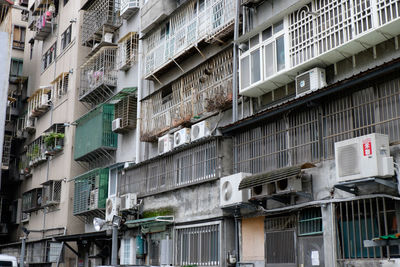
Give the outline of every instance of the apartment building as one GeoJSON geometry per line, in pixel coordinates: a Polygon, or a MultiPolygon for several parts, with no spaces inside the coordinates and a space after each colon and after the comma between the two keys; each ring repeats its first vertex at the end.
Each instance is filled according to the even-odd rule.
{"type": "Polygon", "coordinates": [[[397,111],[399,92],[399,49],[398,44],[400,3],[396,1],[315,1],[243,1],[243,33],[235,40],[239,49],[239,94],[249,99],[251,103],[248,116],[239,114],[239,120],[222,128],[223,134],[233,136],[233,166],[235,175],[229,180],[238,190],[227,204],[242,207],[240,261],[257,266],[397,266],[399,262],[398,240],[387,236],[399,232],[398,149],[398,115],[397,111]],[[255,212],[240,203],[248,199],[259,207],[255,212]]]}

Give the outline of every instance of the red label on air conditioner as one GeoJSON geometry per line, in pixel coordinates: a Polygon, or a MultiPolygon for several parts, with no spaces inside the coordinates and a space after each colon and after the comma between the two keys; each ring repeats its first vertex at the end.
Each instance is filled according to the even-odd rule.
{"type": "Polygon", "coordinates": [[[363,154],[364,156],[368,156],[372,155],[372,147],[371,140],[372,139],[368,138],[364,140],[363,141],[363,154]]]}

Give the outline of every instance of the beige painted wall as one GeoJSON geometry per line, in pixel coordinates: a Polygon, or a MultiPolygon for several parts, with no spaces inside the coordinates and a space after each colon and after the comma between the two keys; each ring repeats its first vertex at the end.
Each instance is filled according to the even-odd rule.
{"type": "Polygon", "coordinates": [[[241,261],[260,261],[264,260],[264,223],[265,217],[257,217],[255,218],[246,218],[242,219],[242,257],[241,261]]]}

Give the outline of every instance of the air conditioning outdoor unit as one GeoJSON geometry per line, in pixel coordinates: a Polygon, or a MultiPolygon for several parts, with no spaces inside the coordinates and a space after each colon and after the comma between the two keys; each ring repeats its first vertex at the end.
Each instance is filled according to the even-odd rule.
{"type": "Polygon", "coordinates": [[[211,132],[209,124],[207,121],[203,121],[193,125],[191,128],[191,141],[194,141],[211,135],[211,132]]]}
{"type": "Polygon", "coordinates": [[[135,208],[137,204],[137,194],[133,193],[129,193],[129,194],[122,195],[121,198],[120,210],[123,211],[135,208]]]}
{"type": "Polygon", "coordinates": [[[301,74],[296,77],[296,97],[300,97],[304,95],[312,92],[326,86],[326,74],[324,69],[320,68],[314,68],[310,70],[301,74]]]}
{"type": "Polygon", "coordinates": [[[261,185],[256,186],[251,189],[251,198],[256,198],[274,195],[277,191],[275,182],[271,182],[273,183],[269,183],[261,185]]]}
{"type": "Polygon", "coordinates": [[[241,180],[247,176],[252,175],[248,173],[236,173],[236,174],[224,177],[220,179],[220,207],[226,207],[236,205],[245,202],[247,202],[250,196],[250,190],[248,189],[242,190],[238,190],[241,180]]]}
{"type": "Polygon", "coordinates": [[[121,5],[120,12],[120,16],[124,19],[129,19],[140,7],[140,1],[138,0],[121,0],[120,7],[121,5]]]}
{"type": "Polygon", "coordinates": [[[89,200],[89,210],[93,210],[98,208],[98,189],[93,189],[95,190],[90,191],[89,200]]]}
{"type": "Polygon", "coordinates": [[[302,190],[302,178],[292,177],[291,178],[287,178],[279,180],[275,182],[276,190],[276,194],[285,194],[295,192],[301,192],[302,190]]]}
{"type": "Polygon", "coordinates": [[[122,121],[122,119],[120,118],[116,118],[118,119],[114,119],[112,122],[112,130],[113,132],[118,130],[121,129],[122,121]]]}
{"type": "Polygon", "coordinates": [[[191,137],[190,132],[190,128],[184,128],[174,133],[174,147],[177,147],[187,143],[190,143],[191,137]]]}
{"type": "Polygon", "coordinates": [[[173,136],[170,134],[168,134],[163,136],[158,139],[158,154],[163,154],[172,150],[173,146],[173,136]]]}
{"type": "Polygon", "coordinates": [[[389,139],[387,135],[375,133],[354,138],[335,143],[335,154],[336,174],[338,182],[347,181],[371,177],[390,177],[394,175],[394,168],[393,159],[390,155],[389,144],[389,139]]]}
{"type": "Polygon", "coordinates": [[[119,197],[113,196],[114,197],[107,198],[106,203],[106,212],[105,210],[106,216],[106,220],[107,222],[111,222],[114,216],[114,215],[118,216],[120,209],[121,200],[119,197]]]}

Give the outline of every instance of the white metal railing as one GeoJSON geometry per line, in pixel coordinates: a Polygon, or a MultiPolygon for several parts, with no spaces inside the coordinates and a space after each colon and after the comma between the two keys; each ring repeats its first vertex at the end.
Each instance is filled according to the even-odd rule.
{"type": "Polygon", "coordinates": [[[227,25],[234,22],[235,6],[233,0],[192,0],[175,13],[161,26],[149,36],[146,40],[147,55],[145,61],[145,76],[151,75],[153,71],[163,66],[191,46],[202,40],[215,34],[223,29],[227,25]]]}
{"type": "Polygon", "coordinates": [[[298,73],[314,67],[322,62],[326,64],[332,64],[365,50],[370,47],[400,34],[400,2],[393,0],[359,0],[355,1],[339,0],[314,0],[294,12],[282,18],[284,28],[279,28],[281,32],[275,31],[273,25],[252,38],[248,43],[250,49],[240,54],[240,91],[242,95],[259,96],[291,82],[298,73]]]}
{"type": "Polygon", "coordinates": [[[28,115],[30,118],[35,117],[39,117],[49,109],[49,103],[51,92],[51,87],[45,87],[39,89],[32,94],[33,95],[28,98],[28,115]]]}

